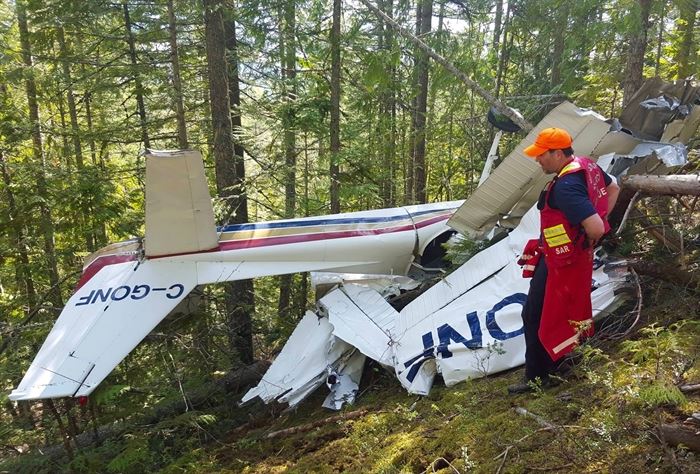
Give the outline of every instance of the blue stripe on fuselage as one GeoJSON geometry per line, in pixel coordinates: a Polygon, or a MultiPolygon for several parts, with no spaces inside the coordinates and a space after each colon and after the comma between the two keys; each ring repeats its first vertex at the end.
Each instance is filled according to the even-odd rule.
{"type": "Polygon", "coordinates": [[[238,224],[229,225],[224,227],[217,227],[217,232],[227,232],[262,229],[270,229],[294,227],[302,227],[326,225],[334,224],[338,225],[362,223],[374,223],[389,222],[406,219],[410,217],[419,216],[432,213],[436,213],[448,211],[455,208],[444,208],[421,211],[412,213],[406,213],[393,216],[344,218],[334,218],[330,219],[326,218],[321,219],[285,221],[254,223],[238,224]]]}

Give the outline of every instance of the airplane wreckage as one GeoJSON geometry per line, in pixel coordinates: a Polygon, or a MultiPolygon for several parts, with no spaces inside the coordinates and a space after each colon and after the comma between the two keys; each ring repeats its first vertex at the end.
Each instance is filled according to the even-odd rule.
{"type": "MultiPolygon", "coordinates": [[[[216,227],[201,156],[194,151],[146,152],[146,238],[109,245],[87,258],[80,281],[18,387],[9,396],[13,400],[88,396],[155,326],[182,303],[195,286],[256,277],[310,271],[317,290],[326,289],[314,311],[308,310],[260,382],[243,397],[242,403],[256,398],[296,405],[323,384],[331,389],[323,405],[334,410],[354,400],[367,356],[392,371],[410,393],[427,395],[438,373],[447,386],[524,364],[524,337],[520,314],[528,292],[529,280],[523,278],[516,262],[525,243],[540,233],[535,202],[548,179],[534,160],[524,157],[523,150],[543,128],[555,126],[567,129],[574,139],[575,154],[591,156],[612,176],[631,174],[665,174],[686,162],[686,144],[700,123],[700,89],[688,83],[673,85],[650,79],[618,119],[610,120],[565,101],[549,112],[490,175],[486,168],[481,184],[467,200],[316,217],[216,227]],[[420,286],[419,277],[442,243],[458,233],[473,239],[489,240],[491,244],[398,311],[389,303],[403,291],[420,286]]],[[[612,259],[600,248],[596,250],[591,294],[594,318],[609,314],[623,301],[630,283],[626,262],[612,259]]]]}

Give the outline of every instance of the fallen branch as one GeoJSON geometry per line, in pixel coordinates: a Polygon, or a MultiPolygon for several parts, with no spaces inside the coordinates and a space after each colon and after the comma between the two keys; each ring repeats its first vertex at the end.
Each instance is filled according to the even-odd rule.
{"type": "Polygon", "coordinates": [[[700,291],[700,278],[696,275],[673,266],[661,264],[657,262],[635,261],[631,261],[630,266],[638,273],[656,278],[665,281],[676,284],[695,291],[700,291]]]}
{"type": "Polygon", "coordinates": [[[270,439],[288,435],[306,432],[310,431],[318,427],[337,422],[349,420],[361,417],[368,413],[369,409],[362,409],[333,416],[307,424],[272,432],[266,435],[266,439],[270,439]]]}
{"type": "Polygon", "coordinates": [[[410,41],[444,68],[455,76],[480,96],[491,105],[495,107],[499,113],[506,116],[526,132],[531,131],[534,127],[517,112],[505,104],[469,77],[450,62],[431,48],[423,41],[401,26],[393,19],[374,5],[368,0],[360,0],[361,3],[388,24],[393,29],[402,36],[410,41]]]}
{"type": "Polygon", "coordinates": [[[683,245],[680,237],[670,226],[662,225],[661,228],[650,220],[647,215],[638,209],[634,208],[632,214],[639,223],[648,230],[649,234],[653,237],[660,243],[672,251],[676,253],[680,252],[683,245]]]}
{"type": "Polygon", "coordinates": [[[543,418],[521,407],[515,407],[515,411],[518,415],[529,417],[533,419],[541,426],[547,429],[552,430],[557,429],[557,427],[547,421],[543,418]]]}
{"type": "Polygon", "coordinates": [[[687,175],[667,175],[663,176],[651,175],[629,175],[621,177],[621,185],[636,191],[640,191],[645,194],[668,195],[689,195],[700,196],[700,175],[693,174],[687,175]]]}
{"type": "Polygon", "coordinates": [[[700,452],[700,434],[697,429],[678,424],[661,424],[659,427],[660,435],[669,445],[676,446],[681,444],[686,447],[696,452],[700,452]]]}
{"type": "Polygon", "coordinates": [[[686,393],[692,393],[700,391],[700,383],[696,384],[689,384],[681,385],[679,388],[681,392],[686,393]]]}

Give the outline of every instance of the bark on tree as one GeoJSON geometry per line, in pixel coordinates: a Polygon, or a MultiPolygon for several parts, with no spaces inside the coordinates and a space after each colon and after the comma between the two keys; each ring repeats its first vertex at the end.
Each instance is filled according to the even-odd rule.
{"type": "MultiPolygon", "coordinates": [[[[217,191],[220,197],[226,200],[228,210],[227,215],[236,216],[237,210],[234,206],[237,199],[235,185],[237,177],[229,97],[228,72],[225,47],[226,39],[223,16],[224,4],[222,0],[204,0],[204,13],[207,61],[208,65],[210,106],[214,138],[213,143],[213,152],[215,163],[217,191]]],[[[236,286],[229,283],[226,288],[227,330],[231,347],[234,351],[232,362],[249,361],[253,358],[251,326],[249,308],[240,304],[241,294],[236,293],[236,286]]]]}
{"type": "MultiPolygon", "coordinates": [[[[296,138],[295,131],[296,73],[296,18],[295,11],[296,5],[294,1],[287,1],[282,5],[280,15],[280,55],[283,85],[285,100],[282,116],[284,167],[285,205],[285,218],[293,218],[296,210],[296,138]]],[[[280,286],[280,291],[278,303],[278,312],[281,317],[285,318],[289,317],[291,307],[292,275],[283,275],[279,278],[280,286]]]]}
{"type": "Polygon", "coordinates": [[[497,55],[499,48],[501,32],[501,26],[503,11],[503,0],[496,0],[496,8],[494,22],[494,30],[492,42],[492,46],[493,58],[497,58],[497,55]]]}
{"type": "MultiPolygon", "coordinates": [[[[239,77],[238,44],[236,36],[236,25],[234,19],[230,19],[225,22],[226,46],[228,53],[228,79],[230,114],[233,132],[233,157],[235,174],[232,181],[226,184],[232,191],[229,204],[235,211],[229,222],[237,224],[249,222],[248,202],[245,184],[245,173],[244,148],[241,140],[242,128],[241,103],[239,77]]],[[[253,281],[249,279],[231,282],[227,287],[227,307],[237,326],[237,346],[243,363],[248,364],[253,362],[254,352],[252,342],[252,320],[255,310],[254,288],[253,281]]]]}
{"type": "Polygon", "coordinates": [[[491,105],[494,106],[499,113],[505,115],[527,132],[532,130],[533,126],[514,110],[499,100],[474,81],[452,64],[433,50],[419,38],[417,38],[394,21],[367,0],[360,0],[360,2],[374,13],[385,20],[390,25],[400,34],[407,39],[420,47],[423,51],[427,52],[430,57],[459,79],[491,105]]]}
{"type": "MultiPolygon", "coordinates": [[[[426,121],[430,64],[428,54],[419,48],[416,52],[416,72],[418,80],[418,92],[417,92],[414,129],[415,133],[415,143],[413,155],[414,173],[414,188],[413,195],[416,203],[426,203],[426,186],[427,182],[426,173],[426,121]]],[[[419,2],[420,8],[420,38],[426,38],[430,34],[432,23],[432,0],[422,0],[419,2]]]]}
{"type": "MultiPolygon", "coordinates": [[[[57,28],[57,37],[59,45],[61,66],[68,105],[71,133],[76,166],[78,174],[78,184],[83,180],[90,178],[85,175],[85,170],[75,96],[73,88],[73,82],[70,65],[71,61],[71,53],[65,37],[65,30],[60,24],[57,28]]],[[[77,219],[79,225],[83,230],[83,236],[87,250],[93,253],[96,249],[96,238],[91,229],[90,223],[91,217],[94,213],[86,200],[90,198],[86,196],[80,196],[80,201],[81,211],[77,219]]],[[[83,189],[83,186],[78,186],[79,190],[83,189]]]]}
{"type": "Polygon", "coordinates": [[[651,0],[637,0],[638,5],[635,9],[634,14],[637,20],[629,37],[629,45],[627,53],[627,60],[624,73],[623,88],[623,109],[627,104],[641,86],[643,82],[643,74],[644,56],[648,41],[648,32],[650,25],[649,19],[651,7],[651,0]]]}
{"type": "Polygon", "coordinates": [[[143,85],[139,73],[137,69],[138,65],[138,60],[136,52],[135,41],[132,29],[132,25],[130,17],[129,7],[127,1],[123,0],[122,4],[124,17],[124,22],[126,33],[126,40],[129,50],[129,54],[132,71],[132,77],[134,82],[137,105],[137,111],[139,116],[141,131],[141,138],[145,149],[150,148],[150,138],[148,133],[146,112],[145,107],[143,85]]]}
{"type": "MultiPolygon", "coordinates": [[[[384,25],[380,33],[383,47],[391,59],[391,63],[388,69],[389,79],[389,85],[383,92],[381,102],[381,118],[383,125],[383,137],[384,145],[381,151],[383,155],[382,161],[383,165],[382,173],[381,194],[384,207],[395,207],[395,185],[394,180],[396,172],[396,96],[396,67],[393,61],[393,54],[395,47],[394,30],[388,25],[384,25]]],[[[379,1],[382,9],[386,15],[393,19],[393,0],[379,1]]]]}
{"type": "MultiPolygon", "coordinates": [[[[408,140],[408,157],[406,155],[405,170],[404,204],[415,204],[415,154],[417,135],[416,127],[417,123],[418,98],[419,82],[419,69],[418,64],[419,60],[418,45],[413,51],[414,62],[414,66],[411,77],[411,84],[410,91],[411,95],[410,118],[410,126],[408,140]]],[[[416,1],[415,18],[415,37],[418,38],[422,32],[421,22],[423,18],[422,13],[423,0],[416,1]]]]}
{"type": "Polygon", "coordinates": [[[341,145],[340,138],[340,125],[341,61],[340,29],[341,17],[341,0],[333,0],[332,26],[330,36],[331,58],[330,101],[330,165],[329,169],[330,187],[330,209],[331,213],[340,213],[339,164],[339,154],[341,145]]]}
{"type": "Polygon", "coordinates": [[[623,188],[628,188],[634,191],[640,191],[645,194],[668,195],[692,195],[696,196],[700,195],[700,175],[691,174],[689,175],[667,175],[663,176],[649,175],[635,175],[623,176],[621,179],[621,184],[623,188]]]}
{"type": "Polygon", "coordinates": [[[54,238],[54,226],[51,211],[48,204],[50,200],[46,176],[46,164],[43,149],[36,84],[33,75],[33,64],[30,38],[26,13],[26,5],[24,0],[16,2],[16,7],[23,63],[27,71],[27,76],[25,80],[25,88],[31,125],[32,147],[33,158],[36,171],[35,174],[37,195],[41,198],[39,206],[41,220],[40,227],[44,243],[44,251],[50,283],[52,288],[50,300],[56,309],[64,306],[58,282],[59,278],[54,238]]]}
{"type": "Polygon", "coordinates": [[[496,75],[495,94],[496,98],[500,97],[501,87],[505,79],[505,72],[507,68],[509,54],[508,41],[509,23],[511,11],[511,2],[509,2],[506,11],[505,18],[503,24],[503,40],[502,40],[500,53],[498,57],[498,67],[496,75]]]}
{"type": "Polygon", "coordinates": [[[172,70],[172,78],[178,137],[178,148],[183,149],[188,149],[188,142],[181,80],[177,36],[177,24],[174,7],[174,0],[167,0],[170,59],[172,70]]]}

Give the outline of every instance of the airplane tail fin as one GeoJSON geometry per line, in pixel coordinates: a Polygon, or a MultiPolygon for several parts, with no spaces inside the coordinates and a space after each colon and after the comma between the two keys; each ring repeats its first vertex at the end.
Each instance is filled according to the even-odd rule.
{"type": "Polygon", "coordinates": [[[149,257],[182,254],[210,250],[218,248],[218,240],[210,194],[208,188],[201,154],[195,150],[175,151],[157,151],[149,150],[146,154],[146,216],[145,255],[149,257]]]}

